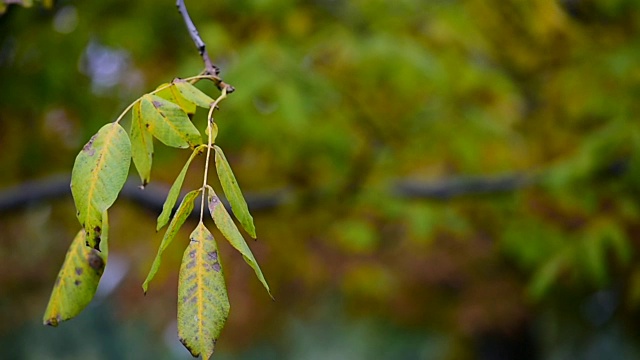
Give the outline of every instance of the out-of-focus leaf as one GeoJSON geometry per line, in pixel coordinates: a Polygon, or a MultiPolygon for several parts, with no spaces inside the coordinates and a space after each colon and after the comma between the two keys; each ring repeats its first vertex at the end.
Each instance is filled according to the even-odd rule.
{"type": "Polygon", "coordinates": [[[62,266],[55,283],[43,320],[45,325],[57,326],[61,321],[65,321],[76,316],[87,306],[94,296],[106,263],[106,252],[101,253],[96,249],[86,246],[86,232],[82,229],[77,234],[69,248],[62,266]]]}
{"type": "Polygon", "coordinates": [[[200,191],[201,190],[193,190],[185,195],[178,209],[164,235],[149,273],[142,286],[145,293],[148,291],[148,285],[157,272],[161,263],[161,258],[162,254],[170,244],[183,224],[191,213],[194,207],[194,202],[200,191]]]}
{"type": "Polygon", "coordinates": [[[233,247],[241,253],[244,259],[253,269],[256,275],[267,291],[272,298],[269,287],[257,262],[246,242],[222,203],[211,187],[209,187],[208,204],[208,208],[216,226],[233,247]]]}
{"type": "Polygon", "coordinates": [[[190,83],[186,81],[180,79],[176,79],[173,83],[182,96],[183,97],[192,103],[200,107],[209,108],[214,101],[212,98],[207,95],[190,83]]]}
{"type": "Polygon", "coordinates": [[[102,221],[102,213],[110,207],[115,201],[126,180],[129,169],[131,157],[131,144],[125,130],[118,123],[111,123],[102,127],[83,148],[76,158],[72,172],[71,188],[79,220],[86,232],[87,236],[86,240],[91,247],[98,248],[100,241],[102,221]]]}
{"type": "Polygon", "coordinates": [[[190,164],[196,155],[202,151],[202,147],[197,147],[192,153],[183,167],[181,171],[175,180],[170,189],[166,199],[163,205],[162,211],[157,220],[157,226],[156,231],[158,231],[168,223],[169,219],[174,208],[187,172],[190,164]]]}
{"type": "Polygon", "coordinates": [[[182,148],[194,147],[202,143],[202,139],[200,134],[181,107],[156,95],[146,94],[141,99],[141,114],[143,122],[151,134],[166,145],[171,147],[182,148]]]}
{"type": "Polygon", "coordinates": [[[141,117],[141,103],[137,102],[134,106],[132,112],[132,119],[130,133],[131,147],[133,162],[140,176],[143,186],[146,186],[150,180],[150,173],[152,165],[153,151],[153,138],[150,132],[147,130],[141,117]]]}
{"type": "Polygon", "coordinates": [[[178,332],[180,340],[194,357],[201,355],[203,359],[209,359],[214,351],[215,344],[227,319],[230,307],[216,243],[212,235],[201,221],[190,236],[190,242],[184,253],[179,276],[178,299],[178,332]]]}
{"type": "Polygon", "coordinates": [[[534,275],[529,285],[529,293],[535,300],[542,298],[549,290],[558,277],[560,273],[565,265],[565,261],[564,256],[558,255],[542,266],[534,275]]]}
{"type": "Polygon", "coordinates": [[[248,207],[240,189],[236,179],[224,154],[220,147],[214,145],[215,153],[215,163],[218,176],[225,195],[231,206],[234,214],[242,226],[252,238],[256,239],[256,234],[255,227],[252,216],[249,212],[248,207]]]}

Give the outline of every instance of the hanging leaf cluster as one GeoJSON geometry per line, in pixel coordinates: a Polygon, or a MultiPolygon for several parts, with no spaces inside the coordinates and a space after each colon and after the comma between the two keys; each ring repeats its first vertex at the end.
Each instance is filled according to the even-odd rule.
{"type": "Polygon", "coordinates": [[[44,317],[45,324],[54,326],[79,314],[93,298],[108,259],[108,210],[114,203],[126,181],[132,160],[144,187],[150,180],[155,140],[174,148],[191,149],[192,153],[172,185],[157,221],[157,230],[167,227],[148,275],[142,286],[145,294],[161,263],[162,255],[194,209],[196,197],[202,196],[200,221],[190,236],[189,244],[185,250],[180,270],[178,293],[178,333],[180,340],[194,356],[209,358],[228,316],[230,307],[216,242],[203,220],[205,204],[216,226],[233,247],[239,251],[269,293],[269,287],[255,258],[231,216],[208,182],[209,158],[214,152],[215,168],[225,196],[242,228],[255,240],[256,234],[253,219],[230,166],[221,148],[214,144],[218,129],[212,115],[218,104],[227,94],[227,89],[215,100],[196,88],[191,82],[210,77],[203,75],[183,80],[176,79],[139,98],[129,106],[117,120],[104,126],[93,136],[76,157],[72,172],[71,189],[77,212],[77,217],[82,227],[71,244],[54,286],[44,317]],[[206,152],[203,187],[189,192],[183,197],[173,215],[186,176],[191,163],[196,156],[206,152]],[[190,120],[197,107],[208,109],[207,141],[203,142],[201,133],[190,120]],[[131,110],[131,127],[128,132],[118,123],[131,110]]]}

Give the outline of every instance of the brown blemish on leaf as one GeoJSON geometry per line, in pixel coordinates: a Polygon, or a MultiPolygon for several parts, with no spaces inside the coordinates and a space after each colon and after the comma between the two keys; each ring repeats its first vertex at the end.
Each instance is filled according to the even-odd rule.
{"type": "Polygon", "coordinates": [[[213,264],[213,268],[216,272],[220,272],[221,268],[220,264],[221,263],[217,262],[213,264]]]}
{"type": "Polygon", "coordinates": [[[195,266],[195,262],[193,261],[191,261],[187,263],[186,266],[187,269],[191,269],[195,266]]]}
{"type": "Polygon", "coordinates": [[[185,347],[192,355],[192,356],[197,357],[201,354],[200,353],[195,351],[192,347],[188,345],[186,340],[182,338],[179,338],[180,341],[185,347]]]}
{"type": "Polygon", "coordinates": [[[62,278],[58,276],[55,282],[55,286],[59,286],[61,279],[62,278]]]}
{"type": "MultiPolygon", "coordinates": [[[[196,257],[196,251],[195,249],[193,250],[189,253],[189,257],[193,259],[196,257]]],[[[194,239],[192,239],[192,241],[197,241],[194,239]]]]}
{"type": "Polygon", "coordinates": [[[76,267],[75,270],[76,274],[78,275],[82,275],[83,271],[84,270],[80,267],[76,267]]]}
{"type": "Polygon", "coordinates": [[[218,255],[217,251],[213,251],[208,253],[208,256],[211,261],[216,261],[218,259],[218,255]]]}
{"type": "Polygon", "coordinates": [[[75,280],[74,283],[77,287],[78,286],[81,284],[81,281],[79,280],[75,280]]]}
{"type": "Polygon", "coordinates": [[[87,153],[89,156],[93,156],[95,154],[95,150],[93,147],[93,143],[97,134],[96,133],[85,145],[82,151],[87,153]]]}
{"type": "Polygon", "coordinates": [[[103,259],[102,258],[95,249],[92,249],[92,251],[89,255],[87,259],[90,267],[95,270],[98,275],[102,275],[104,268],[105,264],[103,259]]]}
{"type": "Polygon", "coordinates": [[[153,104],[155,108],[159,108],[162,107],[162,103],[156,100],[155,100],[151,102],[153,103],[151,104],[153,104]]]}

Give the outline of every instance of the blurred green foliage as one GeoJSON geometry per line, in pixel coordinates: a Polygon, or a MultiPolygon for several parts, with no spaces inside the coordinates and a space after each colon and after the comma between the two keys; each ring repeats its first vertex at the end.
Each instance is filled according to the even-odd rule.
{"type": "MultiPolygon", "coordinates": [[[[509,344],[530,336],[534,343],[522,346],[543,358],[597,358],[601,354],[637,355],[640,290],[639,242],[640,150],[640,3],[634,0],[488,0],[224,1],[188,1],[187,6],[225,80],[237,89],[220,108],[218,138],[245,192],[290,191],[289,203],[256,216],[259,241],[251,244],[278,301],[272,303],[231,248],[222,248],[232,311],[220,344],[220,353],[248,357],[265,342],[279,344],[275,334],[297,333],[294,343],[314,340],[314,331],[329,332],[346,317],[362,324],[372,321],[431,342],[429,352],[397,352],[387,357],[483,358],[486,344],[496,337],[509,344]],[[439,200],[400,197],[392,190],[397,181],[446,182],[462,177],[498,175],[508,173],[531,175],[535,183],[520,189],[439,200]],[[337,315],[314,323],[312,309],[336,297],[337,315]],[[310,329],[296,330],[300,320],[310,329]]],[[[11,7],[0,19],[0,112],[0,186],[69,171],[78,148],[103,124],[114,119],[130,101],[172,78],[197,74],[203,66],[171,2],[110,0],[99,2],[57,1],[53,9],[11,7]]],[[[7,331],[39,317],[64,252],[76,230],[70,199],[0,218],[1,330],[7,331]]],[[[182,244],[172,246],[157,280],[166,284],[143,299],[138,289],[160,237],[152,230],[154,215],[119,201],[112,217],[111,252],[128,259],[129,274],[109,301],[117,303],[116,317],[144,317],[151,328],[162,329],[175,316],[173,298],[182,244]]],[[[170,182],[189,154],[176,155],[158,145],[152,182],[170,182]]],[[[403,345],[380,329],[368,341],[403,345]]],[[[275,345],[275,355],[304,358],[304,354],[275,345]]],[[[372,356],[355,350],[344,357],[372,356]]],[[[205,119],[196,116],[195,122],[201,129],[205,119]]],[[[213,85],[201,87],[214,95],[213,85]]]]}

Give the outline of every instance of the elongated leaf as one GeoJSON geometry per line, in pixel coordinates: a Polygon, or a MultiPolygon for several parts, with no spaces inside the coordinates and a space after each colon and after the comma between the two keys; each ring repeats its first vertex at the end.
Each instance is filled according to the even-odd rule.
{"type": "Polygon", "coordinates": [[[182,108],[184,112],[190,115],[195,114],[196,109],[196,105],[189,100],[185,99],[173,83],[169,84],[161,84],[158,88],[164,87],[165,88],[155,93],[156,95],[176,104],[182,108]]]}
{"type": "Polygon", "coordinates": [[[207,95],[190,83],[186,81],[179,79],[174,79],[173,83],[175,87],[183,97],[192,103],[200,107],[206,108],[208,109],[214,101],[212,98],[207,95]]]}
{"type": "Polygon", "coordinates": [[[137,102],[133,107],[130,133],[131,141],[133,162],[140,176],[143,186],[146,186],[150,180],[150,173],[152,165],[153,151],[153,138],[150,132],[147,131],[141,116],[141,103],[137,102]]]}
{"type": "Polygon", "coordinates": [[[251,237],[255,239],[256,235],[255,227],[252,216],[249,212],[248,207],[229,164],[222,150],[218,146],[214,146],[215,152],[215,163],[218,176],[225,195],[231,206],[234,214],[244,229],[251,237]]]}
{"type": "Polygon", "coordinates": [[[131,143],[124,129],[118,123],[111,123],[102,127],[83,148],[76,158],[72,172],[71,189],[77,211],[78,220],[86,231],[88,244],[98,250],[100,241],[102,220],[102,213],[110,207],[115,201],[126,180],[131,160],[131,143]]]}
{"type": "Polygon", "coordinates": [[[74,239],[67,253],[63,264],[56,281],[46,310],[43,319],[45,325],[57,326],[60,322],[75,317],[89,304],[95,293],[106,263],[106,254],[85,245],[86,239],[85,230],[80,230],[74,239]]]}
{"type": "Polygon", "coordinates": [[[212,235],[201,221],[190,236],[190,242],[184,253],[179,275],[178,300],[178,332],[180,340],[194,357],[201,355],[203,359],[209,359],[214,351],[215,344],[227,319],[230,307],[216,243],[212,235]]]}
{"type": "Polygon", "coordinates": [[[157,226],[156,231],[158,231],[168,223],[171,213],[175,205],[187,172],[190,164],[196,155],[201,152],[202,148],[196,148],[191,155],[183,167],[183,168],[175,180],[170,189],[164,204],[162,211],[157,220],[157,226]]]}
{"type": "Polygon", "coordinates": [[[244,259],[253,269],[256,275],[271,297],[270,289],[258,264],[248,245],[220,200],[213,190],[209,187],[208,205],[210,213],[214,221],[216,226],[233,247],[239,251],[243,255],[244,259]]]}
{"type": "Polygon", "coordinates": [[[192,211],[194,207],[194,202],[200,191],[201,190],[193,190],[184,197],[177,211],[165,233],[149,273],[142,286],[145,293],[148,291],[148,285],[155,275],[160,267],[162,254],[170,244],[175,237],[177,233],[192,211]]]}
{"type": "Polygon", "coordinates": [[[165,144],[172,147],[183,148],[194,147],[202,143],[202,139],[200,133],[191,122],[188,116],[179,106],[156,95],[146,94],[141,99],[141,113],[143,122],[152,135],[165,144]]]}

